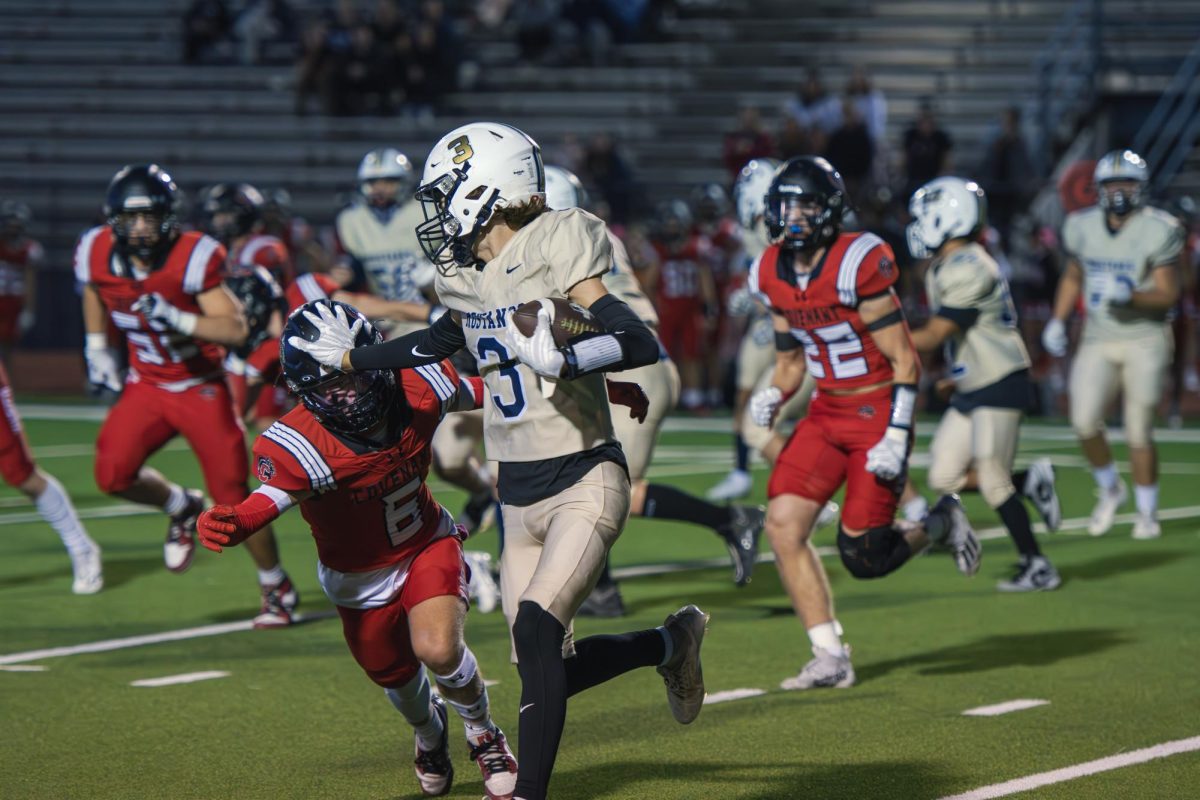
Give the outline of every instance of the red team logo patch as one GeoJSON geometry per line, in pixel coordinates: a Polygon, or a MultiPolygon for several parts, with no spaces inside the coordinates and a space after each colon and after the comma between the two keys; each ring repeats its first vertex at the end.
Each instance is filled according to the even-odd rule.
{"type": "Polygon", "coordinates": [[[257,457],[256,468],[256,474],[260,482],[267,483],[275,474],[275,467],[271,459],[266,456],[261,455],[257,457]]]}
{"type": "Polygon", "coordinates": [[[875,415],[875,407],[868,405],[863,405],[858,410],[858,415],[865,419],[872,419],[875,415]]]}
{"type": "Polygon", "coordinates": [[[889,258],[885,256],[880,258],[878,262],[878,272],[885,278],[891,278],[892,275],[895,268],[895,263],[889,258]]]}

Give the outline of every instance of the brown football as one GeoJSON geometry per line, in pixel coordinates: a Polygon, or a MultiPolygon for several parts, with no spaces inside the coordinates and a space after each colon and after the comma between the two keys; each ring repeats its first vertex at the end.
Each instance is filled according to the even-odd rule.
{"type": "Polygon", "coordinates": [[[555,343],[561,347],[579,335],[594,332],[603,332],[603,328],[589,312],[563,298],[545,298],[521,304],[513,314],[514,324],[521,333],[527,336],[532,335],[537,325],[538,314],[542,302],[552,303],[551,322],[551,330],[555,343]]]}

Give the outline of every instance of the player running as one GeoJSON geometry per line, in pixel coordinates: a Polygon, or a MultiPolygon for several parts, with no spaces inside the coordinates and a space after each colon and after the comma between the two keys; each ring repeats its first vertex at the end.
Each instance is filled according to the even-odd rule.
{"type": "Polygon", "coordinates": [[[899,523],[894,519],[911,449],[919,363],[898,298],[892,287],[898,272],[889,246],[872,233],[840,233],[847,197],[840,174],[824,158],[800,157],[789,160],[775,174],[767,193],[766,222],[772,243],[751,269],[750,285],[771,311],[777,352],[774,383],[751,397],[751,409],[759,425],[769,426],[783,403],[799,388],[807,372],[817,380],[817,390],[806,417],[799,423],[776,462],[769,481],[767,526],[780,576],[809,635],[814,657],[797,675],[782,682],[782,689],[852,686],[856,677],[834,613],[827,575],[809,540],[820,510],[844,482],[846,490],[837,540],[843,564],[858,579],[886,576],[933,543],[951,550],[961,573],[974,575],[982,551],[956,496],[945,495],[921,524],[899,523]]]}

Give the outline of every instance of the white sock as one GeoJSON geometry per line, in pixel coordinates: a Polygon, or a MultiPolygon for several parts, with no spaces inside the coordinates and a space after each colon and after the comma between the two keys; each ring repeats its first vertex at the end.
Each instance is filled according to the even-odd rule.
{"type": "Polygon", "coordinates": [[[260,586],[265,587],[273,587],[278,585],[286,578],[286,574],[283,570],[281,564],[278,563],[273,567],[267,570],[257,569],[260,586]]]}
{"type": "Polygon", "coordinates": [[[1136,505],[1138,512],[1144,516],[1151,517],[1156,516],[1158,504],[1158,484],[1144,485],[1137,485],[1136,483],[1134,488],[1136,505]]]}
{"type": "Polygon", "coordinates": [[[812,644],[837,656],[845,656],[845,650],[840,638],[840,627],[835,620],[827,623],[819,624],[808,629],[807,633],[812,644]]]}
{"type": "Polygon", "coordinates": [[[188,498],[184,489],[177,484],[171,483],[169,486],[169,497],[162,508],[164,512],[173,517],[179,515],[186,507],[188,498]]]}
{"type": "Polygon", "coordinates": [[[929,504],[925,497],[921,495],[917,496],[904,503],[902,511],[904,518],[910,522],[921,522],[929,512],[929,504]]]}
{"type": "Polygon", "coordinates": [[[1099,488],[1108,493],[1115,492],[1119,481],[1119,475],[1116,468],[1115,463],[1111,462],[1105,466],[1092,468],[1092,473],[1099,488]]]}
{"type": "Polygon", "coordinates": [[[39,513],[58,533],[67,550],[74,557],[95,548],[96,544],[87,534],[68,495],[59,481],[51,475],[42,473],[42,476],[46,483],[46,488],[36,499],[35,503],[39,513]]]}

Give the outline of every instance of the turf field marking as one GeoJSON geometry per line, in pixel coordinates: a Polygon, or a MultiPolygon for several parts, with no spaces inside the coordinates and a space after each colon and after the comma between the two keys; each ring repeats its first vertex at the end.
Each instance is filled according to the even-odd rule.
{"type": "MultiPolygon", "coordinates": [[[[79,519],[97,519],[155,514],[165,514],[160,509],[139,504],[127,503],[119,503],[89,508],[78,509],[79,519]]],[[[37,512],[19,512],[15,513],[0,514],[0,525],[9,524],[18,524],[43,521],[41,514],[37,512]]]]}
{"type": "Polygon", "coordinates": [[[709,705],[745,699],[766,694],[765,690],[754,688],[738,688],[740,689],[727,690],[708,694],[703,701],[704,705],[709,705]]]}
{"type": "Polygon", "coordinates": [[[4,666],[0,666],[0,671],[9,672],[42,672],[47,671],[47,667],[40,665],[8,665],[4,666]]]}
{"type": "Polygon", "coordinates": [[[997,704],[977,707],[963,711],[961,715],[970,716],[997,716],[1013,712],[1037,707],[1050,704],[1049,700],[1031,699],[1018,699],[997,704]]]}
{"type": "Polygon", "coordinates": [[[485,687],[491,687],[499,684],[501,682],[498,680],[484,679],[483,683],[485,687]]]}
{"type": "Polygon", "coordinates": [[[142,679],[131,681],[129,685],[135,687],[153,688],[172,685],[183,684],[226,677],[231,675],[229,671],[212,670],[180,674],[156,678],[142,679]]]}
{"type": "Polygon", "coordinates": [[[1200,750],[1200,736],[1164,743],[1055,770],[1039,773],[997,784],[982,787],[960,794],[945,797],[940,800],[989,800],[1054,784],[1182,753],[1200,750]]]}

